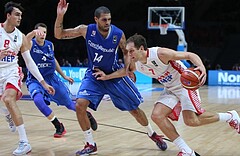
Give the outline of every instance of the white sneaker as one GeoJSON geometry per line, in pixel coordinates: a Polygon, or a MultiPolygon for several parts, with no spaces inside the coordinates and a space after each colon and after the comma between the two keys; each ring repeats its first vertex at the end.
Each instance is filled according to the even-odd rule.
{"type": "Polygon", "coordinates": [[[8,126],[11,132],[15,132],[16,131],[16,127],[12,119],[11,114],[9,114],[5,116],[6,121],[8,122],[8,126]]]}
{"type": "Polygon", "coordinates": [[[233,116],[228,120],[227,121],[232,128],[235,129],[240,135],[240,119],[238,113],[234,110],[230,111],[227,112],[233,116]]]}
{"type": "Polygon", "coordinates": [[[179,152],[177,156],[196,156],[195,151],[194,153],[193,149],[191,153],[187,153],[185,150],[181,150],[183,151],[179,152]]]}
{"type": "Polygon", "coordinates": [[[19,141],[19,143],[17,148],[14,152],[13,150],[13,155],[18,156],[25,155],[31,152],[31,148],[32,149],[29,143],[24,141],[19,141]]]}

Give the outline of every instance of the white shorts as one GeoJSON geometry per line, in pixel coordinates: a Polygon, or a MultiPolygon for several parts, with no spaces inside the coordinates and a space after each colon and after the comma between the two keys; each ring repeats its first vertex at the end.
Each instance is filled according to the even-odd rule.
{"type": "Polygon", "coordinates": [[[205,110],[201,108],[201,101],[200,97],[199,92],[198,90],[193,91],[191,90],[187,90],[183,88],[180,88],[173,91],[170,91],[165,88],[161,93],[156,103],[160,102],[161,103],[175,111],[178,111],[176,112],[172,112],[177,119],[170,118],[174,120],[178,120],[178,116],[179,116],[181,110],[189,110],[195,112],[200,115],[201,114],[205,111],[205,110]],[[180,104],[181,108],[179,109],[177,104],[180,104]],[[176,115],[177,113],[177,117],[176,115]]]}
{"type": "Polygon", "coordinates": [[[22,72],[22,68],[20,67],[16,67],[12,68],[1,68],[0,71],[0,98],[6,89],[8,83],[9,84],[10,84],[14,86],[15,87],[11,87],[10,85],[10,88],[16,89],[17,93],[17,101],[22,95],[21,89],[22,83],[22,82],[24,75],[22,72]]]}

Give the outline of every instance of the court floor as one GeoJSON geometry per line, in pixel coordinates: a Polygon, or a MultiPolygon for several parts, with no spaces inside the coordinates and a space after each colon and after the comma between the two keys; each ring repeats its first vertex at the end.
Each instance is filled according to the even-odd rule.
{"type": "MultiPolygon", "coordinates": [[[[104,101],[103,99],[97,112],[92,111],[90,110],[98,122],[99,126],[97,131],[93,132],[98,149],[98,156],[172,156],[177,155],[178,150],[171,142],[167,142],[169,148],[165,151],[160,151],[152,141],[144,133],[145,129],[138,124],[128,112],[122,112],[115,108],[110,101],[104,101]]],[[[40,113],[31,100],[30,101],[24,84],[23,89],[26,96],[21,100],[17,102],[22,112],[28,137],[32,147],[32,152],[28,155],[37,156],[74,156],[76,151],[81,149],[84,145],[84,138],[74,112],[68,110],[64,107],[58,107],[55,103],[51,103],[50,107],[52,108],[56,115],[64,125],[68,133],[62,138],[52,138],[55,130],[52,124],[40,113]]],[[[178,131],[188,144],[202,156],[233,156],[240,155],[239,148],[240,150],[240,135],[230,128],[227,123],[220,122],[200,127],[186,127],[180,117],[180,121],[174,123],[178,131]]],[[[236,111],[240,112],[240,87],[217,87],[203,86],[200,90],[202,101],[202,105],[206,110],[214,112],[224,112],[235,109],[236,111]]],[[[151,121],[150,116],[154,103],[162,89],[162,86],[158,84],[152,85],[137,85],[143,96],[145,101],[140,107],[140,108],[144,110],[152,126],[157,133],[162,134],[156,125],[151,121]]],[[[0,156],[6,156],[11,155],[12,151],[17,147],[18,135],[9,131],[5,120],[2,116],[0,119],[1,124],[0,129],[0,156]]],[[[75,84],[74,86],[70,86],[71,91],[73,94],[77,92],[79,84],[75,84]]]]}

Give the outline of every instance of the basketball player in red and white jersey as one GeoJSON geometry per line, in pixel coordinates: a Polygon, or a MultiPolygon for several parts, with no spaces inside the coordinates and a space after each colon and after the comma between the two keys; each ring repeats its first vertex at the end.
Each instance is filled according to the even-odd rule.
{"type": "MultiPolygon", "coordinates": [[[[127,41],[126,46],[132,62],[129,70],[133,71],[136,70],[157,80],[164,85],[164,91],[160,95],[154,106],[154,108],[151,117],[161,130],[180,150],[177,156],[195,156],[196,154],[185,142],[178,133],[175,127],[170,120],[177,121],[181,111],[183,116],[183,119],[186,125],[195,127],[221,121],[226,122],[240,134],[240,119],[238,114],[235,110],[229,111],[226,113],[210,113],[201,108],[201,102],[198,90],[193,91],[183,88],[180,81],[181,72],[187,67],[179,60],[189,60],[196,66],[195,70],[201,70],[200,81],[202,86],[206,80],[206,70],[199,56],[190,52],[185,52],[179,53],[172,49],[157,47],[147,48],[147,44],[145,38],[141,35],[132,35],[127,41]]],[[[125,75],[126,71],[122,70],[114,73],[116,74],[105,75],[101,70],[94,74],[100,80],[106,80],[125,75]]]]}
{"type": "Polygon", "coordinates": [[[13,155],[24,155],[31,152],[31,147],[28,141],[25,130],[22,115],[17,105],[16,106],[16,101],[20,98],[22,94],[21,90],[21,86],[23,75],[22,71],[18,64],[18,52],[20,51],[27,66],[29,70],[34,76],[43,86],[50,94],[54,94],[55,92],[54,88],[45,82],[36,65],[32,59],[28,47],[28,43],[24,34],[19,30],[15,27],[19,26],[22,18],[22,13],[23,9],[21,5],[17,3],[11,2],[5,3],[5,10],[6,20],[4,23],[0,23],[0,95],[1,99],[4,103],[7,108],[6,115],[9,111],[8,117],[8,121],[13,120],[14,124],[15,124],[19,134],[19,144],[17,149],[13,151],[13,155]]]}

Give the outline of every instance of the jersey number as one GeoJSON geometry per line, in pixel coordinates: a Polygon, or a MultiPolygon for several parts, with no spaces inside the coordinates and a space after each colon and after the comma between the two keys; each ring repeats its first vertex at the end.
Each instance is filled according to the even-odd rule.
{"type": "Polygon", "coordinates": [[[4,42],[4,46],[5,48],[9,46],[10,42],[10,40],[5,40],[4,42]]]}
{"type": "Polygon", "coordinates": [[[93,61],[94,62],[96,62],[97,60],[98,63],[102,60],[103,56],[103,55],[98,56],[98,53],[95,53],[95,57],[93,61]]]}
{"type": "Polygon", "coordinates": [[[155,73],[153,69],[151,68],[147,70],[151,71],[149,72],[152,72],[153,75],[155,75],[155,73]]]}

